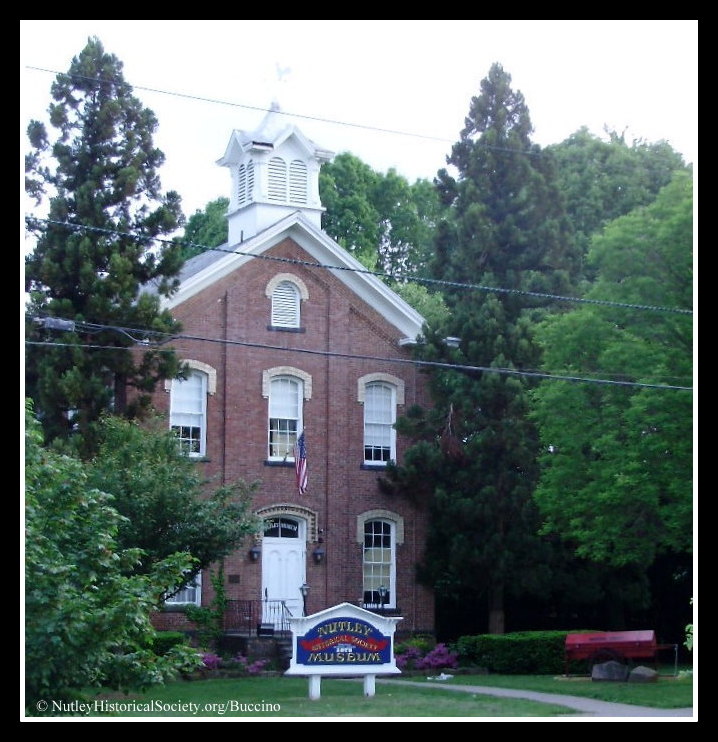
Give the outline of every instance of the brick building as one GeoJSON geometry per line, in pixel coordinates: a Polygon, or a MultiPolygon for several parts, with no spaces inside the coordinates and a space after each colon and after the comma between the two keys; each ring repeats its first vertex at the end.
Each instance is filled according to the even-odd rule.
{"type": "MultiPolygon", "coordinates": [[[[173,346],[192,371],[185,381],[169,381],[154,401],[204,474],[221,482],[261,480],[251,506],[263,525],[255,539],[225,560],[224,575],[233,613],[227,624],[236,629],[281,624],[282,614],[318,611],[344,601],[402,616],[401,631],[434,631],[433,594],[415,581],[415,564],[422,555],[427,526],[426,512],[410,502],[382,494],[376,482],[389,460],[401,460],[406,445],[391,425],[411,404],[428,402],[421,372],[410,361],[409,346],[421,331],[422,317],[344,250],[322,230],[318,180],[320,166],[333,154],[318,147],[273,108],[255,132],[234,131],[220,163],[230,171],[229,243],[186,262],[179,291],[165,304],[183,324],[184,334],[198,338],[178,340],[173,346]],[[295,457],[302,432],[306,455],[306,491],[300,492],[295,457]]],[[[208,604],[212,596],[208,574],[174,598],[155,622],[160,629],[185,626],[182,607],[189,603],[208,604]]]]}

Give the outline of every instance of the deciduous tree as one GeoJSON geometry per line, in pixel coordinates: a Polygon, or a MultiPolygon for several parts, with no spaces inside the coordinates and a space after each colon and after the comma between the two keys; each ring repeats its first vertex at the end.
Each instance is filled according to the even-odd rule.
{"type": "Polygon", "coordinates": [[[87,480],[90,486],[104,491],[113,497],[113,506],[125,519],[118,525],[117,541],[121,548],[141,548],[142,556],[133,569],[142,573],[151,571],[156,564],[175,552],[190,553],[194,560],[192,568],[186,572],[184,582],[189,581],[201,570],[220,560],[238,548],[247,535],[256,531],[256,525],[249,512],[251,495],[257,486],[241,481],[218,487],[202,478],[195,462],[181,452],[175,437],[161,420],[144,421],[142,425],[108,415],[100,422],[98,433],[100,443],[97,454],[88,465],[87,480]]]}
{"type": "MultiPolygon", "coordinates": [[[[192,555],[177,552],[155,562],[141,574],[135,570],[143,555],[140,549],[124,549],[118,543],[118,532],[126,521],[113,506],[112,497],[90,484],[82,461],[44,448],[41,428],[28,408],[25,441],[25,702],[30,714],[45,710],[36,703],[70,700],[88,688],[102,686],[127,690],[159,683],[199,663],[196,653],[187,647],[176,647],[161,658],[150,649],[155,632],[150,622],[150,613],[158,607],[160,597],[182,580],[185,571],[193,567],[192,555]]],[[[52,714],[52,707],[44,707],[52,714]]]]}
{"type": "Polygon", "coordinates": [[[689,554],[692,547],[692,448],[693,436],[692,395],[689,390],[652,388],[656,386],[692,387],[692,275],[693,213],[692,180],[688,172],[678,172],[654,202],[612,222],[593,242],[589,258],[598,275],[588,297],[620,303],[666,308],[659,312],[591,304],[561,316],[548,319],[540,331],[547,368],[555,372],[651,385],[646,387],[545,382],[535,392],[535,414],[543,444],[541,481],[536,493],[546,532],[557,533],[574,543],[578,555],[606,565],[649,567],[660,553],[689,554]]]}

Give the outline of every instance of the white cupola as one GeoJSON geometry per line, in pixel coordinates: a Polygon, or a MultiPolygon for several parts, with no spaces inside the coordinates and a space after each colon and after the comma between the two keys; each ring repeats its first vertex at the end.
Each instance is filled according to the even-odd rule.
{"type": "Polygon", "coordinates": [[[323,149],[307,138],[280,111],[276,101],[255,131],[234,130],[223,157],[216,163],[229,168],[232,182],[228,215],[228,243],[233,245],[251,238],[293,212],[300,211],[310,223],[321,229],[321,214],[324,210],[319,198],[319,171],[322,163],[330,161],[334,153],[323,149]]]}

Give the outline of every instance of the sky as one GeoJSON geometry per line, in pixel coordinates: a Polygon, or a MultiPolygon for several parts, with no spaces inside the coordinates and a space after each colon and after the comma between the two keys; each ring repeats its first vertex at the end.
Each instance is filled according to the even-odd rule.
{"type": "Polygon", "coordinates": [[[411,181],[435,176],[460,133],[470,102],[494,62],[512,76],[512,88],[523,93],[534,127],[533,141],[543,146],[559,143],[583,126],[601,138],[607,129],[625,133],[627,140],[665,141],[697,167],[697,92],[698,20],[116,20],[20,20],[21,159],[28,147],[25,131],[29,120],[45,118],[55,74],[66,71],[92,35],[123,62],[125,78],[144,105],[154,111],[159,122],[154,141],[167,157],[160,171],[163,191],[178,191],[187,217],[220,196],[229,196],[229,172],[215,163],[223,154],[233,129],[254,129],[275,99],[307,137],[335,153],[350,151],[380,173],[392,168],[411,181]]]}

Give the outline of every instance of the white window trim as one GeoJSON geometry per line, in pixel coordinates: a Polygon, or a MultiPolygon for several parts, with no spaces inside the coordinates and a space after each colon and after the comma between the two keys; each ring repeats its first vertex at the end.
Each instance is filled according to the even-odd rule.
{"type": "MultiPolygon", "coordinates": [[[[364,466],[385,466],[391,461],[396,461],[396,428],[395,428],[397,413],[397,390],[395,385],[387,382],[382,379],[370,382],[364,386],[364,410],[362,432],[363,454],[364,466]],[[366,393],[367,388],[374,385],[380,386],[385,390],[389,389],[389,402],[391,418],[391,423],[371,421],[368,424],[376,426],[380,425],[383,430],[389,427],[389,457],[386,461],[379,459],[367,458],[366,451],[368,443],[367,438],[367,424],[366,393]]],[[[374,440],[372,445],[376,448],[376,440],[374,440]]]]}
{"type": "MultiPolygon", "coordinates": [[[[319,537],[318,524],[318,515],[317,511],[301,506],[288,503],[281,503],[261,508],[255,511],[255,515],[263,521],[273,517],[286,517],[298,518],[306,522],[307,534],[307,540],[313,542],[317,542],[319,537]]],[[[261,531],[255,535],[255,540],[262,540],[262,533],[261,531]]]]}
{"type": "MultiPolygon", "coordinates": [[[[191,367],[191,373],[200,376],[202,387],[200,434],[200,450],[197,452],[188,451],[187,456],[191,458],[202,458],[206,456],[207,424],[208,419],[207,402],[207,395],[209,392],[209,385],[210,379],[208,374],[203,370],[191,367]]],[[[170,391],[169,426],[171,430],[176,425],[173,425],[173,404],[172,385],[175,383],[180,383],[184,380],[176,379],[171,381],[170,391]]]]}
{"type": "Polygon", "coordinates": [[[201,606],[202,588],[202,577],[201,571],[194,577],[195,601],[182,601],[176,599],[179,594],[189,588],[187,587],[183,588],[181,592],[170,598],[168,598],[164,601],[166,606],[181,606],[192,605],[201,606]]]}
{"type": "Polygon", "coordinates": [[[300,396],[298,407],[298,413],[296,433],[297,438],[301,435],[303,428],[304,400],[306,399],[305,384],[303,378],[290,374],[275,374],[268,380],[268,392],[265,396],[268,398],[267,419],[267,461],[279,461],[294,462],[294,456],[288,453],[285,455],[272,455],[270,449],[271,448],[270,435],[271,407],[271,387],[273,382],[283,379],[289,380],[298,384],[300,396]]]}
{"type": "Polygon", "coordinates": [[[357,401],[363,403],[365,400],[365,391],[368,384],[375,382],[384,382],[396,388],[396,405],[405,405],[405,382],[400,378],[387,373],[376,372],[364,375],[358,379],[357,386],[357,401]]]}
{"type": "Polygon", "coordinates": [[[303,393],[305,401],[312,398],[312,376],[306,372],[295,367],[287,366],[278,366],[263,371],[262,378],[262,396],[268,399],[270,394],[271,386],[271,381],[278,376],[284,376],[295,377],[304,383],[303,393]]]}
{"type": "MultiPolygon", "coordinates": [[[[191,370],[200,371],[207,375],[207,393],[212,396],[216,394],[217,382],[217,372],[215,368],[203,362],[192,359],[185,359],[180,362],[184,364],[191,370]]],[[[171,392],[172,384],[172,379],[166,379],[164,383],[164,388],[166,392],[171,392]]]]}
{"type": "Polygon", "coordinates": [[[363,545],[364,539],[364,526],[367,520],[386,520],[395,523],[396,545],[401,545],[405,542],[404,527],[404,518],[400,515],[394,512],[383,509],[373,509],[360,514],[356,518],[356,542],[363,545]]]}
{"type": "Polygon", "coordinates": [[[391,552],[391,560],[389,570],[389,585],[387,585],[389,592],[389,600],[384,604],[383,608],[394,609],[397,607],[397,583],[396,574],[397,552],[398,541],[397,534],[397,523],[394,518],[378,517],[368,517],[363,519],[361,533],[362,555],[362,601],[364,602],[364,583],[365,547],[364,540],[365,536],[364,529],[367,523],[377,521],[388,524],[390,528],[391,552]]]}

